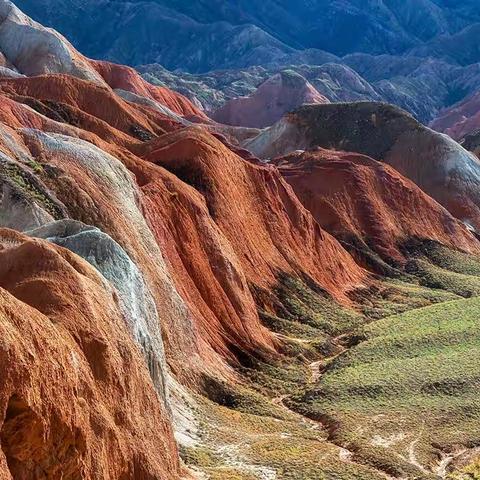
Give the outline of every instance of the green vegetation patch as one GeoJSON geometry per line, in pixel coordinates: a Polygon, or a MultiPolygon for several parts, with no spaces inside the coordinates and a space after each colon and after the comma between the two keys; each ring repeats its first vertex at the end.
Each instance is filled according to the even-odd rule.
{"type": "Polygon", "coordinates": [[[326,441],[327,433],[319,424],[307,421],[298,415],[288,411],[285,419],[247,414],[224,407],[199,397],[198,402],[202,420],[199,445],[182,449],[181,454],[184,461],[207,475],[209,479],[224,480],[280,479],[289,480],[319,480],[337,479],[354,480],[358,479],[371,480],[379,480],[385,477],[373,468],[356,464],[350,460],[349,453],[326,441]]]}
{"type": "Polygon", "coordinates": [[[330,428],[335,441],[354,450],[364,462],[377,465],[380,460],[384,463],[382,469],[410,476],[414,470],[417,478],[436,478],[443,453],[450,451],[457,445],[480,445],[480,298],[452,301],[415,310],[374,322],[364,327],[362,333],[366,340],[334,361],[315,389],[293,401],[296,406],[311,417],[323,419],[330,428]]]}
{"type": "MultiPolygon", "coordinates": [[[[9,180],[21,191],[29,198],[39,204],[56,219],[63,218],[63,213],[59,207],[55,204],[45,191],[43,191],[38,182],[34,179],[33,175],[28,173],[18,165],[8,162],[0,162],[0,175],[9,180]]],[[[37,161],[32,161],[29,165],[35,173],[39,173],[43,172],[43,167],[37,161]]]]}

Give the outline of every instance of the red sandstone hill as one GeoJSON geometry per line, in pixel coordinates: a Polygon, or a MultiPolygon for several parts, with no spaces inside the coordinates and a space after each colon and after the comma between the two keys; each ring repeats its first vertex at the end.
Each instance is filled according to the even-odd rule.
{"type": "Polygon", "coordinates": [[[276,169],[270,166],[257,166],[240,158],[210,134],[197,127],[173,132],[147,144],[138,153],[151,163],[146,165],[138,161],[128,167],[135,173],[145,198],[145,213],[156,237],[172,268],[172,276],[179,292],[190,307],[202,341],[231,362],[236,362],[235,355],[240,352],[252,355],[274,354],[275,343],[270,333],[260,323],[250,288],[252,284],[272,291],[278,281],[278,275],[283,272],[295,275],[307,274],[323,288],[337,298],[345,302],[345,293],[366,279],[365,274],[337,241],[321,230],[309,213],[302,207],[290,188],[281,178],[276,169]],[[318,263],[319,256],[325,260],[318,263]]]}
{"type": "Polygon", "coordinates": [[[82,127],[93,128],[90,126],[81,124],[89,119],[95,124],[99,121],[133,138],[144,140],[163,133],[172,128],[176,123],[169,118],[147,107],[131,104],[118,96],[107,87],[102,86],[66,75],[49,75],[29,78],[7,79],[0,79],[0,92],[16,100],[30,104],[34,109],[38,105],[29,98],[45,103],[40,113],[52,116],[56,113],[54,119],[82,127]]]}
{"type": "Polygon", "coordinates": [[[153,100],[165,105],[179,115],[186,117],[192,117],[203,120],[208,120],[205,114],[191,103],[187,98],[182,95],[167,88],[155,86],[147,82],[132,68],[103,61],[96,61],[90,60],[90,63],[112,89],[122,89],[153,100]]]}
{"type": "Polygon", "coordinates": [[[456,219],[412,182],[402,176],[391,167],[359,154],[318,149],[309,152],[295,153],[274,160],[283,176],[292,187],[299,198],[321,226],[348,246],[361,262],[370,250],[388,262],[405,263],[405,258],[401,250],[402,245],[413,239],[425,239],[434,240],[446,245],[473,253],[480,253],[480,245],[475,237],[456,219]]]}
{"type": "Polygon", "coordinates": [[[202,196],[212,218],[228,239],[239,257],[250,281],[262,286],[271,285],[275,278],[275,273],[280,270],[307,273],[333,295],[340,298],[362,278],[362,273],[334,239],[320,229],[311,216],[301,205],[291,189],[282,179],[277,170],[268,165],[255,165],[240,158],[215,138],[198,128],[191,128],[165,135],[146,146],[145,158],[160,165],[197,190],[202,196]],[[322,263],[317,262],[318,255],[325,259],[322,263]]]}
{"type": "Polygon", "coordinates": [[[0,466],[3,478],[27,479],[42,478],[100,478],[114,480],[131,478],[154,479],[174,479],[180,471],[168,413],[155,391],[140,353],[127,331],[113,292],[94,268],[67,250],[39,240],[33,240],[12,230],[0,229],[0,331],[2,340],[0,348],[1,369],[0,410],[5,413],[0,432],[2,447],[0,466]]]}
{"type": "Polygon", "coordinates": [[[299,107],[304,104],[329,103],[328,99],[322,95],[302,76],[292,71],[283,71],[273,76],[260,85],[252,95],[247,97],[234,98],[213,113],[212,118],[223,124],[257,128],[267,127],[279,120],[286,113],[299,107]]]}
{"type": "MultiPolygon", "coordinates": [[[[98,226],[120,243],[141,268],[155,295],[158,311],[162,314],[167,360],[177,377],[194,385],[200,372],[230,377],[226,362],[235,363],[239,352],[258,355],[272,354],[275,347],[271,334],[260,323],[249,285],[254,284],[267,288],[274,288],[279,272],[305,273],[339,299],[345,299],[345,293],[363,280],[364,274],[336,241],[320,229],[273,167],[252,165],[238,156],[200,127],[179,131],[144,144],[128,142],[129,151],[115,144],[115,130],[106,122],[111,120],[106,106],[101,110],[103,130],[99,130],[94,107],[83,103],[86,92],[47,94],[70,109],[71,118],[80,119],[76,127],[49,119],[13,100],[12,88],[33,95],[38,82],[45,83],[47,76],[6,83],[12,98],[4,98],[3,121],[18,131],[16,141],[42,168],[41,177],[73,218],[98,226]],[[172,309],[173,296],[168,293],[169,275],[188,309],[180,316],[178,308],[172,309]],[[108,153],[120,159],[135,175],[142,190],[140,195],[117,160],[108,153]],[[22,127],[42,129],[46,134],[22,131],[22,127]],[[90,109],[87,121],[77,114],[90,109]],[[132,202],[141,202],[141,210],[136,207],[132,216],[132,202]],[[57,173],[51,177],[43,173],[51,168],[57,173]],[[204,185],[215,185],[214,190],[204,191],[204,185]],[[319,265],[317,255],[329,260],[319,265]],[[83,140],[94,144],[100,149],[92,149],[83,140]],[[152,251],[159,259],[152,263],[152,251]],[[153,244],[155,238],[163,254],[153,244]],[[161,264],[163,255],[169,266],[161,264]]],[[[63,77],[52,76],[52,83],[62,80],[68,87],[91,88],[80,81],[68,82],[63,77]]],[[[5,151],[20,159],[20,152],[9,150],[5,144],[5,151]]],[[[126,110],[136,119],[136,105],[126,110]]],[[[122,103],[111,101],[110,105],[124,107],[122,103]]]]}
{"type": "Polygon", "coordinates": [[[480,162],[474,155],[464,149],[449,137],[434,131],[422,125],[407,113],[391,105],[368,102],[303,106],[243,145],[261,158],[273,158],[299,150],[309,150],[319,147],[343,151],[359,152],[390,165],[446,208],[454,216],[474,230],[480,233],[480,162]]]}
{"type": "MultiPolygon", "coordinates": [[[[0,81],[0,88],[11,97],[3,100],[12,113],[3,120],[14,128],[31,127],[81,138],[120,158],[135,175],[145,195],[143,210],[172,267],[171,273],[180,293],[191,307],[193,325],[186,319],[184,335],[178,335],[179,324],[166,326],[164,334],[171,367],[181,376],[190,374],[178,367],[200,355],[204,358],[205,368],[198,361],[191,371],[209,369],[215,361],[215,353],[232,362],[236,352],[272,351],[273,343],[269,334],[260,324],[248,284],[254,283],[263,287],[274,287],[278,272],[289,271],[308,274],[330,293],[340,298],[363,278],[361,271],[338,243],[320,230],[273,168],[256,166],[244,161],[211,135],[198,129],[185,130],[140,146],[141,142],[128,136],[130,123],[135,122],[149,129],[152,119],[137,106],[116,98],[106,89],[69,77],[57,75],[0,81]],[[204,198],[206,192],[192,190],[188,178],[202,177],[206,183],[217,183],[222,196],[204,198]],[[236,205],[236,209],[227,208],[221,220],[226,223],[221,229],[217,218],[211,213],[219,207],[210,203],[223,199],[223,206],[236,205]],[[196,259],[192,248],[182,252],[185,238],[194,235],[203,261],[196,259]],[[50,121],[13,101],[14,99],[30,104],[38,97],[40,105],[34,105],[40,111],[50,114],[50,121]],[[140,155],[170,169],[176,176],[169,174],[163,169],[147,168],[140,155]],[[184,199],[189,217],[179,217],[181,211],[171,199],[184,199]],[[55,122],[47,107],[57,113],[59,104],[67,114],[55,122]],[[248,188],[239,190],[239,176],[249,178],[248,188]],[[223,264],[213,274],[211,281],[207,281],[211,264],[223,264]],[[316,260],[318,254],[330,260],[320,266],[316,260]],[[119,138],[137,157],[117,144],[119,138]],[[164,230],[170,223],[172,228],[168,238],[164,230]],[[238,237],[237,231],[245,231],[244,238],[238,237]],[[184,158],[178,166],[170,163],[184,158]],[[241,215],[237,209],[244,203],[241,215]],[[166,237],[171,241],[166,249],[166,237]],[[231,277],[232,268],[238,272],[231,277]],[[215,277],[224,274],[225,279],[215,277]]],[[[53,166],[63,172],[61,176],[46,182],[75,218],[100,227],[118,241],[137,259],[147,275],[152,269],[142,248],[134,242],[135,234],[123,220],[107,183],[103,185],[86,164],[79,164],[79,157],[87,154],[86,146],[46,136],[23,135],[23,140],[36,161],[53,166]],[[89,201],[96,205],[96,219],[90,214],[89,201]],[[55,150],[49,146],[52,141],[56,142],[55,150]]],[[[167,306],[159,305],[162,313],[167,306]]],[[[159,273],[150,272],[154,279],[159,273]]]]}
{"type": "MultiPolygon", "coordinates": [[[[183,117],[207,118],[180,95],[147,84],[130,68],[85,59],[61,36],[29,20],[10,3],[0,1],[6,34],[0,37],[0,50],[16,78],[0,78],[0,227],[10,227],[0,230],[0,384],[0,407],[6,414],[0,424],[0,477],[25,480],[35,478],[33,468],[42,468],[47,478],[177,480],[181,474],[173,432],[184,427],[170,418],[188,417],[189,392],[207,394],[207,380],[234,382],[242,380],[235,368],[252,358],[275,359],[283,349],[279,339],[260,322],[256,293],[265,291],[267,300],[274,298],[282,274],[310,283],[315,291],[347,305],[351,291],[375,281],[356,259],[323,226],[343,240],[353,234],[380,255],[402,261],[399,243],[414,236],[436,240],[451,247],[477,252],[475,241],[446,211],[392,169],[360,155],[319,152],[278,160],[279,167],[262,163],[218,134],[222,126],[192,127],[183,117]],[[8,36],[9,28],[24,34],[25,42],[16,42],[16,33],[8,36]],[[396,225],[394,215],[401,215],[402,225],[396,225]]],[[[248,138],[253,132],[241,130],[236,138],[248,138]]]]}

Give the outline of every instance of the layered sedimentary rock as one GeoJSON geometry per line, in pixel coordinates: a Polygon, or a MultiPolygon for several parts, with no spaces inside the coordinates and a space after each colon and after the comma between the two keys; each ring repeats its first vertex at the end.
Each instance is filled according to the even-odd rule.
{"type": "Polygon", "coordinates": [[[152,100],[166,106],[177,114],[186,117],[196,117],[207,121],[207,117],[197,108],[183,96],[167,88],[155,86],[147,82],[132,68],[107,62],[93,61],[89,62],[98,72],[111,88],[117,90],[124,90],[132,93],[138,96],[152,100]]]}
{"type": "MultiPolygon", "coordinates": [[[[4,120],[14,138],[12,155],[27,164],[28,173],[46,188],[33,196],[29,182],[22,188],[30,204],[54,213],[40,221],[27,223],[22,229],[30,229],[68,216],[98,228],[117,242],[141,271],[153,295],[162,326],[169,365],[177,378],[198,383],[198,373],[231,376],[225,360],[235,363],[239,352],[272,352],[275,346],[270,334],[260,325],[248,283],[252,281],[266,285],[274,285],[279,270],[296,270],[310,274],[335,295],[341,296],[363,276],[349,256],[332,238],[325,243],[340,253],[339,265],[346,263],[336,274],[336,264],[326,266],[325,271],[315,265],[314,254],[324,234],[289,192],[287,205],[294,201],[297,211],[292,219],[285,218],[279,222],[291,236],[291,247],[280,246],[284,233],[264,233],[273,237],[265,247],[275,249],[271,259],[264,261],[268,279],[251,273],[256,260],[263,256],[254,243],[248,247],[255,259],[245,264],[236,259],[246,250],[231,244],[232,232],[241,229],[243,219],[236,216],[238,225],[232,220],[223,233],[202,201],[203,192],[192,192],[192,188],[164,170],[142,161],[140,156],[149,156],[156,143],[140,148],[141,142],[163,134],[165,130],[178,128],[173,121],[147,106],[125,102],[108,88],[63,75],[20,79],[16,82],[2,81],[4,120]],[[171,233],[171,250],[164,250],[170,264],[177,265],[174,250],[182,249],[182,242],[187,235],[197,237],[202,250],[210,250],[203,263],[208,270],[211,263],[220,263],[213,275],[226,275],[222,281],[203,282],[211,297],[194,296],[186,278],[192,276],[197,283],[204,273],[193,261],[182,274],[183,264],[168,272],[157,244],[165,248],[164,224],[177,225],[178,212],[172,207],[171,195],[165,185],[170,183],[187,204],[193,223],[189,231],[171,233]],[[120,159],[135,175],[144,193],[138,192],[126,170],[116,158],[120,159]],[[301,251],[306,240],[312,242],[312,251],[305,254],[301,251]],[[299,239],[289,231],[299,229],[299,239]],[[178,281],[174,287],[169,275],[178,281]],[[250,275],[244,273],[245,265],[249,268],[250,275]],[[184,298],[176,294],[177,288],[184,298]]],[[[179,142],[188,146],[192,159],[202,154],[202,145],[211,143],[207,157],[212,165],[224,156],[232,175],[228,185],[236,185],[235,170],[245,168],[255,171],[253,165],[246,163],[207,133],[193,133],[179,142]]],[[[251,199],[251,205],[257,204],[255,183],[264,177],[258,173],[247,191],[235,192],[232,201],[240,205],[243,197],[251,199]]],[[[271,203],[277,192],[264,193],[264,204],[271,203]]],[[[222,174],[206,172],[221,183],[222,174]]],[[[265,214],[256,206],[254,212],[260,220],[265,214]]],[[[188,250],[182,253],[185,262],[192,252],[188,250]]],[[[280,191],[289,189],[278,179],[280,191]]],[[[233,195],[225,184],[225,195],[233,195]]],[[[283,210],[288,206],[273,213],[284,216],[283,210]]],[[[155,161],[162,163],[161,151],[155,161]]]]}
{"type": "MultiPolygon", "coordinates": [[[[0,256],[0,374],[0,477],[37,480],[60,478],[178,480],[182,474],[174,437],[187,444],[195,436],[198,394],[207,395],[225,405],[232,398],[224,392],[245,381],[241,368],[279,359],[290,347],[289,340],[264,326],[264,312],[278,313],[283,307],[279,286],[286,277],[314,292],[317,300],[339,308],[354,305],[355,292],[375,287],[379,279],[363,268],[372,266],[346,243],[353,236],[381,258],[403,267],[401,243],[413,237],[433,240],[454,249],[477,254],[478,247],[474,237],[426,194],[391,168],[361,155],[320,152],[289,156],[273,165],[264,164],[237,143],[260,132],[215,124],[183,96],[148,84],[129,68],[87,60],[59,35],[31,21],[9,2],[0,0],[5,17],[0,26],[0,48],[5,75],[0,78],[0,228],[0,256]],[[393,209],[402,216],[401,227],[393,219],[393,209]],[[407,206],[413,205],[418,212],[412,215],[407,206]]],[[[424,179],[439,167],[455,162],[453,189],[465,178],[457,173],[471,167],[471,157],[459,147],[385,107],[362,106],[360,115],[344,106],[343,114],[322,119],[309,107],[263,133],[249,144],[260,152],[319,145],[318,126],[329,129],[330,148],[343,144],[358,150],[370,148],[372,155],[424,179]],[[409,147],[425,153],[425,165],[409,153],[409,147]]],[[[299,340],[294,351],[303,351],[305,340],[299,340]]],[[[462,202],[474,197],[467,188],[462,202]]]]}
{"type": "MultiPolygon", "coordinates": [[[[288,65],[288,60],[319,49],[341,56],[354,52],[365,52],[375,54],[402,54],[414,48],[415,54],[427,57],[461,58],[465,62],[475,60],[475,31],[471,32],[479,18],[475,1],[447,2],[416,0],[366,3],[360,0],[351,0],[340,2],[310,2],[305,0],[295,3],[266,1],[260,9],[254,0],[244,1],[240,4],[232,0],[216,1],[208,5],[190,1],[180,3],[163,0],[143,4],[120,1],[105,1],[100,12],[95,8],[99,5],[93,0],[85,0],[81,2],[52,0],[19,0],[19,6],[43,22],[50,21],[54,26],[76,41],[76,45],[87,54],[133,65],[155,61],[173,70],[179,68],[197,72],[223,68],[265,64],[269,62],[282,61],[288,65]],[[79,33],[78,24],[88,34],[79,33]]],[[[312,61],[300,63],[319,64],[312,61]]]]}
{"type": "Polygon", "coordinates": [[[128,327],[136,342],[142,349],[147,362],[152,380],[160,395],[166,396],[167,392],[164,350],[157,309],[152,295],[139,269],[117,242],[97,228],[89,226],[77,221],[67,219],[46,224],[36,229],[27,232],[29,236],[46,239],[50,242],[63,247],[75,253],[87,261],[101,273],[112,285],[118,293],[119,307],[126,321],[128,327]]]}
{"type": "Polygon", "coordinates": [[[431,127],[436,130],[448,134],[457,141],[476,131],[480,128],[480,93],[476,93],[463,101],[441,112],[437,118],[431,123],[431,127]]]}
{"type": "Polygon", "coordinates": [[[389,164],[403,175],[411,180],[450,211],[453,215],[475,229],[480,229],[480,164],[477,158],[447,136],[434,131],[422,125],[405,112],[392,106],[376,103],[353,103],[347,104],[306,106],[287,116],[252,140],[245,142],[245,146],[260,157],[271,158],[299,149],[304,150],[319,146],[325,148],[358,152],[389,164]]]}
{"type": "Polygon", "coordinates": [[[282,70],[293,68],[331,101],[385,101],[403,107],[422,122],[429,122],[443,109],[480,89],[477,43],[479,15],[474,0],[450,3],[427,0],[390,1],[381,3],[350,0],[339,3],[299,1],[294,5],[266,1],[260,9],[254,1],[220,1],[207,7],[191,1],[179,2],[160,0],[148,3],[104,0],[100,7],[96,0],[17,0],[17,4],[36,19],[58,29],[85,53],[92,57],[137,66],[151,64],[150,72],[157,77],[161,84],[185,94],[196,90],[196,100],[211,112],[220,106],[223,100],[248,95],[261,83],[282,70]],[[194,78],[185,72],[206,74],[194,78]],[[237,77],[231,86],[228,78],[237,77]],[[163,66],[172,71],[164,73],[163,66]]]}
{"type": "Polygon", "coordinates": [[[274,160],[281,173],[294,190],[298,197],[322,227],[342,241],[360,263],[364,262],[373,269],[383,269],[382,261],[392,264],[403,265],[406,259],[402,247],[409,241],[433,240],[446,245],[472,253],[480,252],[478,242],[462,223],[456,219],[412,182],[403,177],[391,167],[360,154],[319,149],[308,152],[294,153],[274,160]],[[377,253],[381,261],[374,257],[377,253]]]}
{"type": "Polygon", "coordinates": [[[174,132],[144,145],[139,154],[151,164],[138,164],[133,168],[145,196],[146,216],[172,267],[172,275],[179,291],[193,312],[200,339],[229,361],[235,364],[243,357],[273,355],[276,344],[270,332],[261,325],[250,289],[252,285],[269,290],[277,284],[279,274],[307,275],[327,292],[340,300],[345,300],[345,293],[367,279],[365,274],[337,241],[321,230],[312,217],[301,205],[274,167],[255,165],[242,159],[211,135],[197,127],[174,132]],[[316,260],[320,254],[325,260],[319,264],[316,260]]]}

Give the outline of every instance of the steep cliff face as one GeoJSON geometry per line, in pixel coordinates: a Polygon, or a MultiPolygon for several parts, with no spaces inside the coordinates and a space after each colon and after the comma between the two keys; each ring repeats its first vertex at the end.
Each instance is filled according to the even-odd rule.
{"type": "Polygon", "coordinates": [[[25,479],[64,478],[173,478],[180,472],[173,440],[168,408],[155,390],[140,352],[131,339],[113,289],[106,280],[87,263],[69,251],[3,228],[0,232],[0,312],[2,335],[2,373],[0,401],[3,414],[0,434],[2,446],[1,459],[3,478],[25,479]]]}
{"type": "Polygon", "coordinates": [[[477,209],[477,161],[452,141],[417,124],[412,118],[384,105],[320,105],[304,107],[246,143],[259,130],[224,126],[211,121],[184,97],[147,83],[129,68],[86,59],[58,34],[31,21],[9,2],[0,0],[5,18],[0,25],[1,78],[0,91],[0,477],[7,479],[178,480],[184,476],[175,439],[180,443],[183,458],[213,478],[274,478],[286,470],[290,478],[336,476],[348,469],[348,478],[384,479],[377,467],[353,463],[322,422],[314,423],[287,409],[287,397],[318,380],[320,370],[357,339],[358,326],[383,313],[408,308],[407,292],[416,292],[411,304],[422,305],[459,296],[438,290],[445,278],[440,277],[433,292],[420,285],[426,278],[404,277],[406,260],[420,264],[423,258],[408,259],[402,246],[414,238],[470,262],[467,290],[458,287],[458,274],[445,288],[467,295],[477,292],[475,256],[479,253],[478,241],[463,225],[399,171],[405,173],[460,218],[460,208],[475,227],[477,209]],[[240,145],[241,140],[265,157],[301,148],[314,150],[263,163],[240,145]],[[292,459],[278,459],[277,452],[286,439],[302,446],[288,452],[292,459]],[[320,145],[365,152],[390,166],[360,154],[317,150],[320,145]],[[397,268],[398,283],[370,273],[393,273],[377,266],[397,268]],[[305,464],[304,448],[316,454],[305,464]]]}

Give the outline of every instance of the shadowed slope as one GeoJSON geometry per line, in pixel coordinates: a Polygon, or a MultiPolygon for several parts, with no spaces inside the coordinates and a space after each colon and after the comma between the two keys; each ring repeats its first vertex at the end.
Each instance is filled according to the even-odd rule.
{"type": "Polygon", "coordinates": [[[263,158],[270,158],[281,155],[300,149],[311,149],[319,146],[325,148],[362,153],[390,165],[403,175],[416,183],[419,187],[445,207],[455,216],[474,229],[480,229],[480,163],[474,155],[468,152],[446,135],[439,134],[422,125],[407,113],[395,107],[377,103],[350,103],[340,104],[305,106],[287,116],[252,140],[245,142],[245,146],[263,158]]]}
{"type": "Polygon", "coordinates": [[[333,295],[340,298],[362,278],[362,271],[354,263],[351,258],[333,238],[321,229],[308,212],[303,208],[291,189],[282,179],[276,169],[270,166],[255,165],[241,159],[214,137],[198,129],[187,129],[164,136],[148,146],[145,158],[169,170],[202,194],[211,216],[234,247],[250,280],[259,285],[268,285],[280,270],[308,274],[333,295]],[[323,262],[317,262],[318,254],[323,262]]]}

